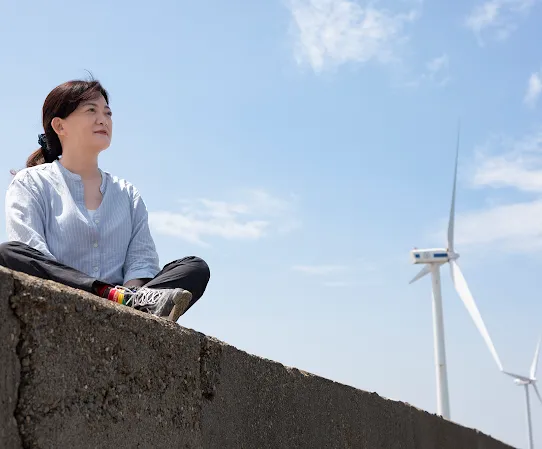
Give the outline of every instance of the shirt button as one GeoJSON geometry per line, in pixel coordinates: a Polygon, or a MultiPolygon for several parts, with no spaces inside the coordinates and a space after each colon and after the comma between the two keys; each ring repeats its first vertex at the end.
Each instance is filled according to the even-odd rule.
{"type": "Polygon", "coordinates": [[[97,219],[95,219],[95,223],[98,224],[99,224],[99,220],[97,219]]]}
{"type": "Polygon", "coordinates": [[[94,248],[97,248],[98,247],[98,243],[96,242],[93,244],[94,248]]]}
{"type": "Polygon", "coordinates": [[[97,272],[99,269],[96,265],[93,269],[94,272],[97,272]]]}

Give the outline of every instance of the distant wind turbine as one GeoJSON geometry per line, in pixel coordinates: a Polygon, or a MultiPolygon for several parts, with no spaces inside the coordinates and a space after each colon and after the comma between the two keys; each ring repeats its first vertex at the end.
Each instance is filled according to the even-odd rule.
{"type": "Polygon", "coordinates": [[[503,373],[513,377],[516,385],[524,387],[526,402],[526,413],[528,437],[528,449],[534,449],[532,430],[531,413],[530,408],[529,385],[531,385],[534,391],[541,403],[542,403],[542,398],[536,384],[537,381],[536,376],[540,347],[542,336],[538,342],[528,377],[508,372],[503,370],[503,373]]]}
{"type": "Polygon", "coordinates": [[[448,229],[448,242],[447,249],[438,248],[428,249],[415,249],[411,251],[412,263],[417,264],[425,264],[424,268],[409,282],[412,283],[430,273],[432,278],[434,343],[437,389],[437,413],[446,419],[450,419],[450,411],[447,374],[442,302],[440,273],[440,267],[446,263],[450,264],[452,281],[457,292],[482,336],[499,368],[502,372],[502,365],[479,311],[457,262],[459,255],[454,249],[454,236],[455,204],[459,147],[459,137],[460,133],[458,127],[453,188],[448,229]]]}

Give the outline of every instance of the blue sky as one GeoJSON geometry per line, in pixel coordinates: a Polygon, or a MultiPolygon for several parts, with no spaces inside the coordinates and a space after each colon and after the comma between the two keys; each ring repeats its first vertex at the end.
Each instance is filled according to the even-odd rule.
{"type": "MultiPolygon", "coordinates": [[[[180,322],[249,352],[434,412],[436,408],[429,278],[408,286],[417,269],[408,261],[411,247],[442,246],[450,200],[457,118],[462,122],[457,207],[457,249],[461,254],[460,264],[506,368],[527,373],[541,328],[542,209],[542,55],[540,51],[542,6],[537,0],[421,1],[281,0],[262,2],[193,2],[166,0],[151,2],[0,1],[0,60],[2,152],[0,179],[7,188],[10,168],[22,168],[41,131],[41,107],[48,92],[57,84],[92,73],[110,91],[115,130],[112,146],[100,158],[102,168],[134,182],[146,201],[162,263],[194,253],[208,260],[213,275],[205,297],[180,322]]],[[[526,446],[523,392],[498,370],[450,282],[448,267],[442,269],[446,340],[452,419],[520,447],[526,446]]],[[[532,402],[535,441],[542,442],[542,404],[532,402]]],[[[6,239],[2,215],[0,239],[6,239]]]]}

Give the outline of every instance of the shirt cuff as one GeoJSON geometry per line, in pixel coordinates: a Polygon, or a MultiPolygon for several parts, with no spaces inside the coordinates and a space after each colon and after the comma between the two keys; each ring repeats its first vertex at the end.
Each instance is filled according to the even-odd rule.
{"type": "Polygon", "coordinates": [[[134,270],[130,271],[125,274],[123,283],[126,284],[128,281],[136,279],[146,279],[148,278],[153,279],[156,275],[157,273],[147,269],[141,269],[137,270],[134,270]]]}

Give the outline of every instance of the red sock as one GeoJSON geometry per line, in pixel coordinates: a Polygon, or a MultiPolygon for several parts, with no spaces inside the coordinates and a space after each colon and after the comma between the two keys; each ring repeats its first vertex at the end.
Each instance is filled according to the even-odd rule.
{"type": "Polygon", "coordinates": [[[96,288],[97,294],[101,297],[114,302],[125,305],[126,303],[124,298],[126,290],[120,287],[118,288],[107,285],[96,288]]]}
{"type": "Polygon", "coordinates": [[[102,285],[104,286],[97,287],[96,290],[98,295],[103,298],[108,298],[109,293],[113,287],[106,285],[102,285]]]}

